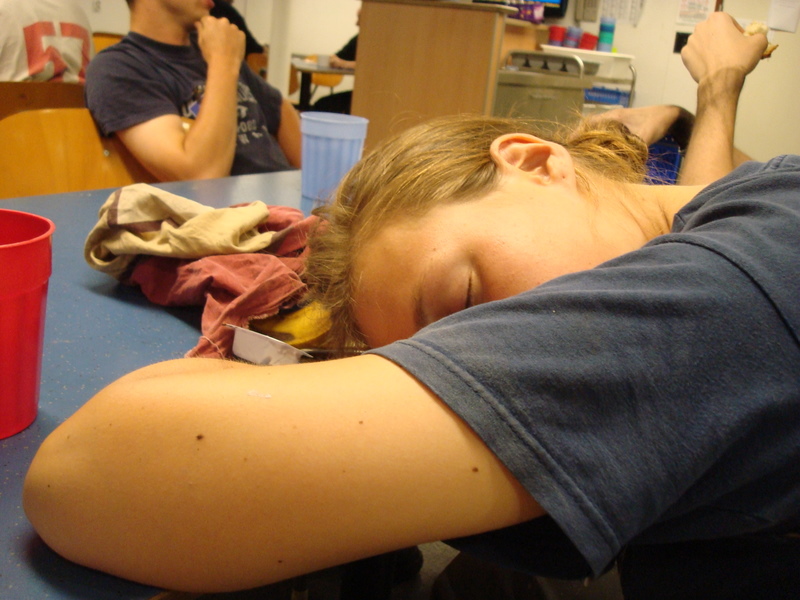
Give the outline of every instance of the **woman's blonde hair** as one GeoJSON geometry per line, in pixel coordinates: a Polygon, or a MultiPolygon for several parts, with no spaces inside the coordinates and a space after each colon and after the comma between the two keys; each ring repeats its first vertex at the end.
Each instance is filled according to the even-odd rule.
{"type": "MultiPolygon", "coordinates": [[[[499,183],[498,171],[489,151],[492,142],[503,134],[520,132],[538,135],[535,123],[514,119],[479,116],[459,116],[435,119],[412,128],[386,141],[360,161],[342,180],[331,204],[315,211],[323,220],[310,239],[311,250],[305,275],[312,296],[330,311],[331,325],[329,344],[335,348],[363,347],[365,343],[354,317],[354,264],[363,246],[386,224],[401,218],[422,216],[436,205],[466,200],[490,192],[499,183]]],[[[586,193],[592,189],[592,179],[601,176],[612,181],[640,183],[644,180],[647,151],[645,143],[617,122],[606,120],[586,120],[568,131],[555,133],[550,139],[564,146],[573,158],[579,185],[586,193]]]]}

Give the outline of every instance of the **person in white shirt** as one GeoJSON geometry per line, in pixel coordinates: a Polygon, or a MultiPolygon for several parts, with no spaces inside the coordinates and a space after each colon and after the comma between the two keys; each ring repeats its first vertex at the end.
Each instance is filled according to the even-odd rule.
{"type": "Polygon", "coordinates": [[[94,53],[91,27],[87,16],[77,0],[0,0],[0,81],[49,81],[84,82],[86,68],[94,53]]]}

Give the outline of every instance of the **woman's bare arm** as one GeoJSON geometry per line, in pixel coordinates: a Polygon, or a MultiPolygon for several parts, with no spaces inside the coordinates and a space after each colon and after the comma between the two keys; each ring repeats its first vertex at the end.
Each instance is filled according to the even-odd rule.
{"type": "Polygon", "coordinates": [[[24,508],[34,526],[49,546],[70,560],[126,578],[169,589],[215,591],[253,587],[355,559],[427,541],[465,535],[513,524],[543,514],[538,506],[467,425],[405,371],[381,357],[365,356],[321,363],[265,368],[211,359],[187,359],[155,365],[130,374],[100,392],[47,439],[35,457],[24,484],[24,508]]]}

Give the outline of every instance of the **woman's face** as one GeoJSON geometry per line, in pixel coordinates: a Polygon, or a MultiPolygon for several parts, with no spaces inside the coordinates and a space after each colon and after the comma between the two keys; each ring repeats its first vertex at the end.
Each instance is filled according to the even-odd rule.
{"type": "Polygon", "coordinates": [[[426,325],[467,307],[515,295],[561,275],[593,267],[627,250],[600,233],[595,209],[576,191],[575,185],[548,180],[542,184],[521,173],[504,176],[497,189],[477,199],[438,206],[420,218],[403,220],[388,225],[367,243],[356,258],[355,318],[370,346],[375,347],[408,337],[426,325]]]}

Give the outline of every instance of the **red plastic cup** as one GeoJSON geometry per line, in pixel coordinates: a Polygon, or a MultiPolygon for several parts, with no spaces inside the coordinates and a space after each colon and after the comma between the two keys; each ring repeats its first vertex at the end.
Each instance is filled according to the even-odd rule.
{"type": "Polygon", "coordinates": [[[566,34],[566,28],[561,26],[553,25],[549,27],[549,45],[560,46],[562,45],[566,34]]]}
{"type": "Polygon", "coordinates": [[[55,226],[53,222],[43,217],[13,210],[0,209],[0,440],[26,429],[37,416],[45,317],[46,299],[52,261],[51,241],[55,226]]]}
{"type": "Polygon", "coordinates": [[[590,33],[584,32],[580,38],[579,47],[581,49],[591,50],[595,50],[598,42],[599,37],[590,33]]]}

